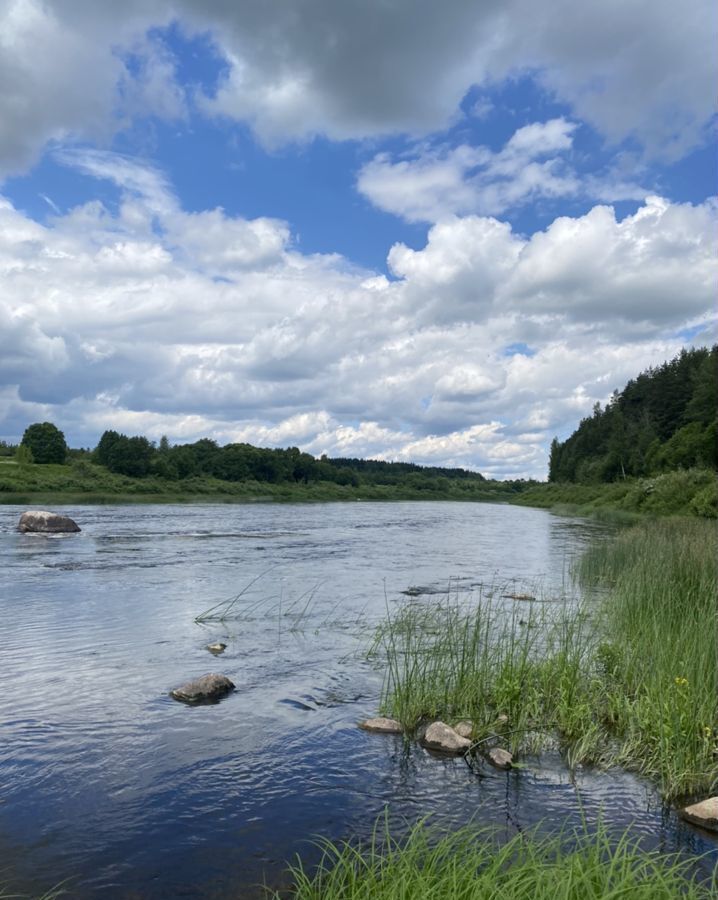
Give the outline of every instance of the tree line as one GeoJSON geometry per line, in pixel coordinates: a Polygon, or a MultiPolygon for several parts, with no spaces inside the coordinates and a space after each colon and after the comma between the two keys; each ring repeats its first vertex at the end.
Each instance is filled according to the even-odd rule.
{"type": "Polygon", "coordinates": [[[20,463],[63,463],[69,458],[86,458],[114,473],[141,479],[153,476],[176,482],[195,477],[209,477],[232,482],[305,483],[325,482],[356,487],[363,485],[403,485],[416,488],[429,487],[438,488],[447,481],[484,482],[485,478],[479,473],[459,468],[427,467],[411,463],[345,458],[315,457],[294,447],[273,449],[257,447],[247,443],[232,443],[222,446],[212,439],[204,438],[192,443],[171,445],[165,436],[157,444],[143,436],[128,436],[113,430],[105,430],[93,451],[70,450],[61,431],[51,422],[31,424],[26,430],[19,447],[0,445],[0,454],[12,453],[20,463]]]}
{"type": "Polygon", "coordinates": [[[554,438],[551,445],[549,464],[549,482],[609,483],[624,478],[656,475],[666,471],[696,467],[716,468],[718,444],[717,412],[718,408],[718,344],[711,348],[683,349],[678,356],[660,366],[650,368],[633,379],[620,391],[615,391],[606,406],[595,405],[591,416],[584,418],[571,436],[563,443],[554,438]]]}

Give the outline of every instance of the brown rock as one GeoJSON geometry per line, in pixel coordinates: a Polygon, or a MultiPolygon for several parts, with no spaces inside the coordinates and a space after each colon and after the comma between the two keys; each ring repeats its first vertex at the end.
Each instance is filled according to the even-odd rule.
{"type": "Polygon", "coordinates": [[[80,527],[69,517],[42,510],[35,510],[22,513],[16,530],[22,533],[75,533],[81,531],[80,527]]]}
{"type": "Polygon", "coordinates": [[[371,732],[393,734],[398,734],[403,733],[403,729],[400,723],[394,719],[382,717],[378,717],[365,720],[359,723],[359,727],[363,729],[371,732]]]}
{"type": "Polygon", "coordinates": [[[452,728],[443,722],[438,721],[430,724],[427,728],[421,741],[422,745],[428,749],[437,750],[448,753],[462,753],[471,746],[470,740],[460,735],[452,728]]]}
{"type": "Polygon", "coordinates": [[[491,748],[487,754],[487,758],[491,764],[498,768],[506,770],[511,768],[513,763],[513,755],[508,751],[501,748],[491,748]]]}
{"type": "Polygon", "coordinates": [[[471,739],[474,727],[472,722],[467,720],[462,720],[454,726],[454,731],[460,736],[464,738],[471,739]]]}
{"type": "Polygon", "coordinates": [[[189,703],[199,703],[212,702],[217,700],[234,690],[235,686],[231,680],[224,675],[211,673],[188,682],[170,692],[174,699],[189,703]]]}
{"type": "Polygon", "coordinates": [[[712,831],[718,831],[718,795],[703,801],[689,806],[680,811],[681,817],[687,821],[712,831]]]}

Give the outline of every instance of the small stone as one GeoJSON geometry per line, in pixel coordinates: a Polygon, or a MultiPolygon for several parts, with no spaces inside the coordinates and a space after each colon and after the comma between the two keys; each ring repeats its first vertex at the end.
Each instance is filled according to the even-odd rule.
{"type": "Polygon", "coordinates": [[[80,527],[69,517],[43,510],[35,510],[22,513],[16,530],[22,533],[75,533],[81,531],[80,527]]]}
{"type": "Polygon", "coordinates": [[[513,755],[508,751],[501,748],[491,748],[487,754],[487,758],[491,764],[498,768],[506,770],[511,768],[513,764],[513,755]]]}
{"type": "Polygon", "coordinates": [[[472,722],[468,720],[462,720],[454,726],[454,731],[460,736],[467,739],[471,738],[473,733],[474,727],[472,722]]]}
{"type": "Polygon", "coordinates": [[[215,655],[221,654],[226,649],[227,645],[221,642],[217,642],[206,645],[208,646],[205,648],[215,655]]]}
{"type": "Polygon", "coordinates": [[[714,796],[703,801],[689,806],[680,811],[681,817],[687,821],[709,830],[718,832],[718,796],[714,796]]]}
{"type": "Polygon", "coordinates": [[[203,703],[216,701],[236,688],[234,684],[229,678],[220,674],[211,673],[202,676],[171,691],[171,696],[177,700],[188,703],[203,703]]]}
{"type": "Polygon", "coordinates": [[[359,723],[359,727],[367,731],[379,733],[394,734],[398,734],[403,733],[403,729],[400,723],[394,719],[383,717],[378,717],[365,720],[359,723]]]}
{"type": "Polygon", "coordinates": [[[461,753],[470,747],[471,741],[467,738],[461,736],[454,729],[442,722],[437,721],[430,724],[427,728],[424,734],[421,742],[423,746],[429,749],[442,751],[448,753],[461,753]]]}
{"type": "Polygon", "coordinates": [[[503,713],[497,716],[497,720],[496,720],[498,724],[503,725],[507,724],[509,720],[508,715],[507,715],[503,713]]]}

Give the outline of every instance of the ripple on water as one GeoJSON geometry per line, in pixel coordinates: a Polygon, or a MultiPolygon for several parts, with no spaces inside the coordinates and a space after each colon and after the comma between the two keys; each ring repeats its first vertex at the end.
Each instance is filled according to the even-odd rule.
{"type": "Polygon", "coordinates": [[[21,509],[0,508],[0,565],[5,573],[2,660],[5,690],[0,715],[0,868],[12,889],[36,895],[66,876],[73,879],[72,897],[252,897],[255,883],[281,884],[284,861],[298,851],[316,860],[311,838],[366,836],[384,810],[396,829],[429,813],[455,826],[471,820],[497,826],[506,836],[543,822],[546,829],[603,818],[613,828],[630,826],[652,846],[718,855],[715,841],[664,810],[652,789],[626,773],[581,771],[573,778],[558,757],[545,756],[522,771],[503,773],[487,768],[480,779],[459,759],[438,759],[396,737],[371,735],[358,729],[355,722],[376,712],[382,677],[361,656],[372,626],[408,585],[425,585],[466,597],[505,584],[540,584],[544,597],[566,592],[569,564],[597,528],[535,510],[490,505],[365,503],[308,506],[74,507],[66,511],[82,525],[82,534],[63,540],[29,540],[13,531],[21,509]],[[238,689],[217,705],[191,708],[169,698],[170,689],[210,670],[228,674],[238,689]],[[197,624],[194,617],[214,605],[239,596],[230,619],[197,624]],[[210,657],[205,646],[215,639],[228,645],[222,657],[210,657]]]}

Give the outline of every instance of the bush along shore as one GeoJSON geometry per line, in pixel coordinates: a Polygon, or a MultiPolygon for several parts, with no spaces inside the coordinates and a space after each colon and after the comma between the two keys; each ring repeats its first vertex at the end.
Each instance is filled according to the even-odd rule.
{"type": "MultiPolygon", "coordinates": [[[[552,744],[560,746],[569,764],[620,765],[654,779],[666,800],[680,803],[718,790],[718,537],[714,524],[696,519],[643,520],[596,544],[580,559],[578,575],[584,589],[582,600],[552,602],[550,598],[503,592],[498,585],[469,601],[449,596],[441,602],[413,598],[378,627],[369,656],[386,671],[380,712],[389,717],[364,723],[372,731],[402,730],[408,739],[417,737],[426,745],[427,723],[442,719],[472,739],[467,753],[500,743],[520,755],[552,744]]],[[[693,881],[686,861],[644,849],[629,833],[611,836],[602,824],[592,833],[542,836],[519,834],[507,842],[471,826],[443,835],[420,821],[400,840],[378,827],[372,840],[364,845],[324,843],[319,867],[307,872],[299,861],[290,871],[296,900],[420,897],[444,898],[596,898],[708,898],[718,895],[718,868],[710,885],[693,881]]]]}

